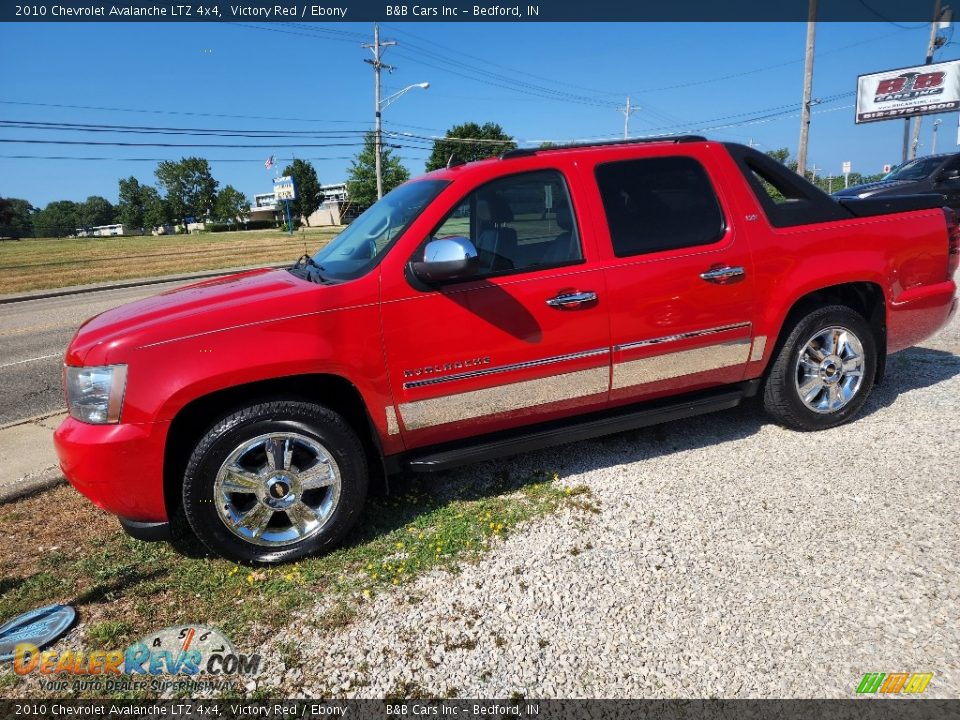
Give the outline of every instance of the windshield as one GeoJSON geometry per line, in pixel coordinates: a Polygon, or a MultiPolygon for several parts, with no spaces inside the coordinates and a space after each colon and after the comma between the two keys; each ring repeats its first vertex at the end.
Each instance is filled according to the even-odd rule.
{"type": "Polygon", "coordinates": [[[449,182],[445,180],[422,180],[399,186],[365,211],[327,245],[314,255],[309,267],[317,272],[326,280],[348,280],[360,277],[376,265],[392,244],[409,226],[449,182]]]}
{"type": "Polygon", "coordinates": [[[930,157],[913,160],[896,168],[886,175],[882,180],[896,180],[917,181],[922,180],[934,172],[937,167],[943,162],[943,158],[928,158],[930,157]]]}

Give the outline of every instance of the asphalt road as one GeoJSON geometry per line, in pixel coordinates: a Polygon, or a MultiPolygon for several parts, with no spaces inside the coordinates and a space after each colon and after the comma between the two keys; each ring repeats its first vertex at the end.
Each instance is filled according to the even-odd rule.
{"type": "Polygon", "coordinates": [[[153,295],[185,283],[182,279],[173,282],[20,302],[0,305],[0,425],[64,408],[65,403],[61,386],[61,371],[63,354],[77,327],[87,318],[122,304],[153,295]]]}

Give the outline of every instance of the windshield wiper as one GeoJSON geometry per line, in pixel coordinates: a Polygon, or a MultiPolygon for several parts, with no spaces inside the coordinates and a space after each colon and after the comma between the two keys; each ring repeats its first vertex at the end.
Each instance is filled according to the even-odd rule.
{"type": "Polygon", "coordinates": [[[299,258],[289,270],[299,275],[297,271],[304,269],[305,271],[303,276],[308,279],[318,283],[322,283],[333,282],[321,275],[321,271],[325,271],[325,268],[314,260],[310,255],[304,254],[299,258]],[[312,274],[305,269],[308,267],[316,268],[316,271],[312,274]]]}

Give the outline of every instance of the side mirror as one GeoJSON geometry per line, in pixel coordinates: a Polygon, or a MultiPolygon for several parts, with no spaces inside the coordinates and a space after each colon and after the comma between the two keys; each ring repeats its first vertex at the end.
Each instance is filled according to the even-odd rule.
{"type": "Polygon", "coordinates": [[[943,170],[935,177],[935,182],[938,183],[960,180],[960,169],[952,169],[950,170],[943,170]]]}
{"type": "Polygon", "coordinates": [[[410,268],[415,277],[426,284],[434,284],[468,277],[475,273],[479,265],[479,257],[476,249],[470,240],[464,237],[455,236],[447,238],[431,240],[426,244],[422,261],[411,261],[410,268]]]}

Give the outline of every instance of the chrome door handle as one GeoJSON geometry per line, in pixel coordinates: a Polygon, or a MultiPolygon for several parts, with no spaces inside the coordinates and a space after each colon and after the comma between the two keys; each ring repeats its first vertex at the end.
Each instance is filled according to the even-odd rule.
{"type": "Polygon", "coordinates": [[[590,291],[581,291],[583,292],[562,293],[545,301],[548,306],[561,309],[566,308],[578,307],[584,304],[593,302],[597,300],[597,296],[596,292],[590,291]]]}
{"type": "Polygon", "coordinates": [[[718,284],[726,284],[741,279],[745,276],[745,269],[741,266],[717,266],[700,274],[701,278],[706,281],[718,284]]]}

